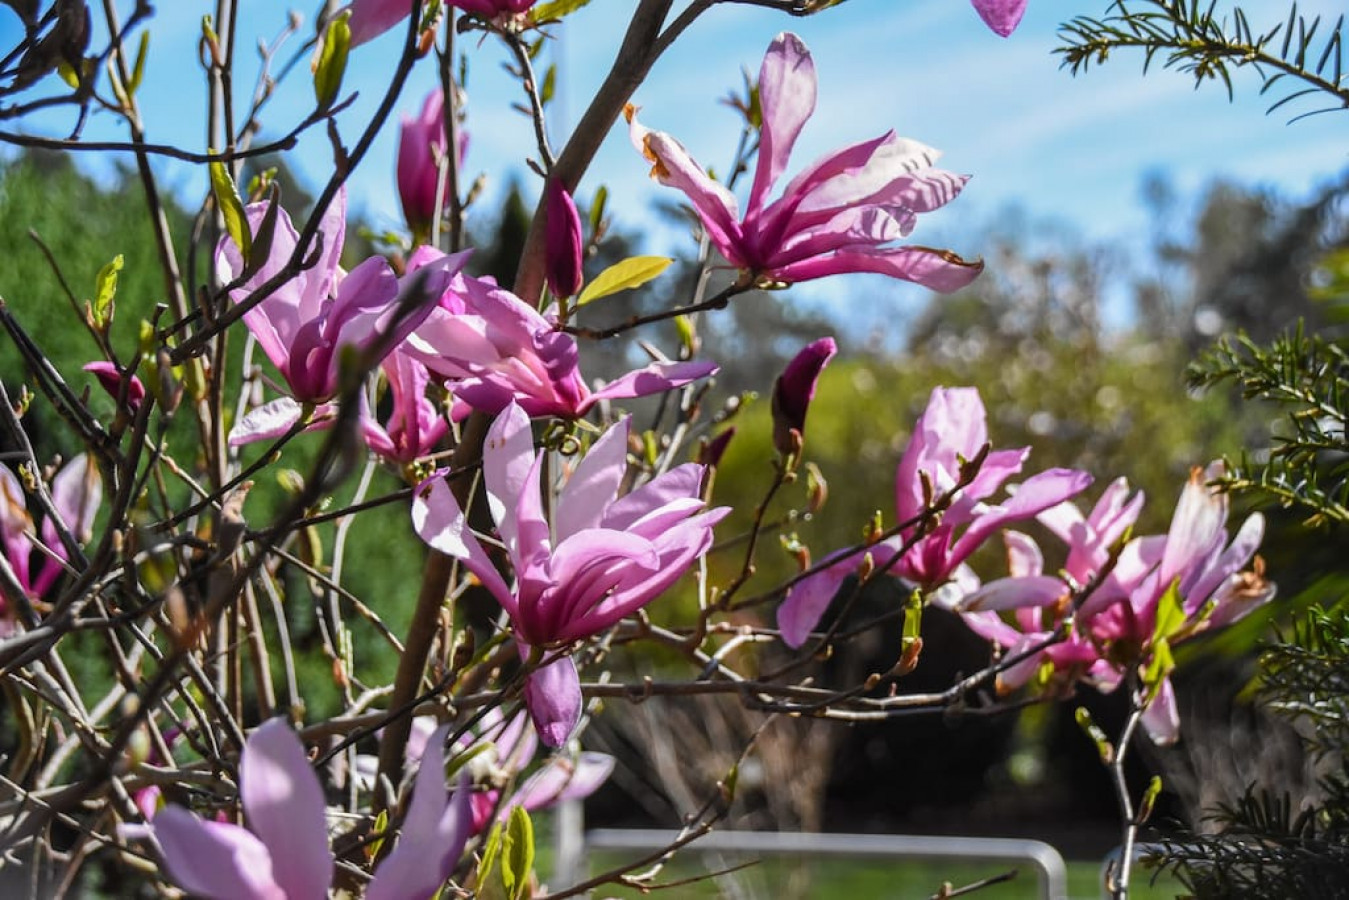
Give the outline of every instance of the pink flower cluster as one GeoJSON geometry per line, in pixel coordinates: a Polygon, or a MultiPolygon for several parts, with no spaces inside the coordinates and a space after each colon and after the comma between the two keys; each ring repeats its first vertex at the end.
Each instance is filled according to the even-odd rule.
{"type": "Polygon", "coordinates": [[[1175,740],[1179,725],[1169,674],[1171,646],[1198,633],[1233,622],[1275,595],[1258,559],[1247,571],[1263,534],[1263,517],[1250,515],[1229,544],[1226,529],[1228,498],[1207,485],[1223,473],[1220,462],[1191,473],[1167,535],[1135,537],[1118,547],[1139,516],[1144,499],[1121,478],[1108,487],[1090,513],[1084,516],[1072,502],[1093,480],[1086,472],[1056,468],[1027,477],[1003,500],[996,497],[1010,478],[1021,471],[1029,449],[989,450],[983,403],[973,388],[936,388],[899,463],[896,478],[897,534],[869,547],[836,553],[790,589],[776,616],[784,642],[795,648],[805,643],[847,576],[879,565],[926,592],[934,604],[959,612],[972,630],[1004,649],[1011,662],[999,681],[1007,690],[1025,685],[1034,675],[1067,691],[1077,679],[1109,692],[1128,680],[1140,683],[1144,727],[1159,744],[1175,740]],[[1046,573],[1040,547],[1029,537],[1013,530],[1003,533],[1011,575],[983,584],[965,560],[997,531],[1015,522],[1037,520],[1066,544],[1066,560],[1059,574],[1046,573]]]}
{"type": "Polygon", "coordinates": [[[1041,551],[1032,539],[1016,532],[1006,533],[1010,575],[976,588],[953,603],[972,629],[1022,660],[1002,674],[1002,684],[1009,689],[1020,685],[1035,675],[1066,688],[1077,678],[1109,692],[1133,675],[1139,675],[1146,705],[1142,723],[1155,742],[1171,743],[1179,736],[1179,718],[1170,678],[1172,646],[1195,635],[1230,624],[1273,598],[1276,586],[1264,578],[1262,561],[1255,554],[1263,535],[1264,519],[1258,512],[1247,517],[1230,542],[1227,534],[1228,497],[1209,485],[1224,474],[1222,462],[1194,469],[1183,488],[1167,534],[1131,537],[1121,548],[1115,546],[1130,532],[1144,504],[1141,492],[1130,495],[1126,480],[1112,482],[1088,515],[1069,502],[1043,511],[1037,518],[1068,547],[1062,575],[1044,575],[1041,551]],[[1066,640],[1044,646],[1051,633],[1069,624],[1066,640]],[[1012,611],[1013,621],[1001,619],[1001,611],[1012,611]],[[1072,604],[1073,591],[1088,590],[1072,604]]]}
{"type": "MultiPolygon", "coordinates": [[[[495,415],[513,401],[535,416],[582,417],[600,400],[639,397],[679,387],[717,371],[709,362],[653,363],[592,392],[581,375],[576,338],[558,330],[555,320],[491,281],[461,274],[468,253],[448,255],[424,246],[409,259],[406,273],[400,279],[382,257],[370,257],[348,273],[339,264],[345,229],[345,194],[340,192],[320,224],[322,247],[313,266],[296,274],[243,315],[245,323],[288,387],[288,395],[255,408],[234,425],[229,438],[232,446],[280,436],[303,422],[319,428],[330,422],[344,367],[382,365],[392,397],[393,411],[388,422],[376,422],[368,407],[363,409],[361,430],[373,452],[401,465],[430,454],[449,427],[426,392],[435,380],[454,397],[452,416],[460,419],[476,408],[495,415]]],[[[299,236],[284,210],[278,210],[266,260],[249,268],[231,238],[222,239],[216,253],[217,275],[238,303],[276,276],[292,256],[299,236]]],[[[256,236],[268,211],[265,203],[247,207],[249,224],[256,236]]]]}

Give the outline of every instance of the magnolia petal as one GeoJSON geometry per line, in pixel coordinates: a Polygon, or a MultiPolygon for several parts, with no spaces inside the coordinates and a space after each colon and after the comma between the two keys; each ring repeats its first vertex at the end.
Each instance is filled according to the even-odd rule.
{"type": "Polygon", "coordinates": [[[948,568],[966,559],[991,534],[1008,522],[1027,519],[1085,490],[1092,483],[1092,475],[1078,470],[1055,468],[1038,473],[1020,485],[1015,494],[1004,503],[975,518],[950,548],[946,564],[948,568]]]}
{"type": "Polygon", "coordinates": [[[794,145],[805,123],[813,113],[816,101],[817,81],[813,60],[804,43],[793,33],[781,33],[773,40],[763,60],[758,84],[761,113],[760,139],[758,160],[746,215],[754,218],[763,207],[765,198],[784,171],[794,145]]]}
{"type": "Polygon", "coordinates": [[[699,379],[712,376],[720,369],[716,363],[701,361],[683,362],[654,362],[641,369],[630,372],[611,382],[592,394],[579,412],[582,416],[593,404],[602,400],[625,399],[647,396],[683,386],[699,379]]]}
{"type": "MultiPolygon", "coordinates": [[[[87,453],[81,453],[70,460],[53,478],[51,488],[51,497],[56,510],[72,535],[80,545],[88,543],[92,536],[92,526],[102,500],[102,479],[97,467],[87,453]]],[[[61,553],[59,543],[49,539],[49,546],[61,553]]]]}
{"type": "Polygon", "coordinates": [[[688,153],[680,143],[668,135],[648,129],[636,121],[635,108],[629,107],[625,112],[629,122],[630,137],[634,145],[654,165],[650,174],[662,184],[682,191],[688,197],[708,234],[709,239],[733,264],[742,265],[743,234],[739,221],[740,217],[738,204],[733,194],[708,176],[705,171],[688,153]]]}
{"type": "Polygon", "coordinates": [[[475,575],[512,616],[519,612],[514,595],[469,527],[468,521],[454,496],[443,471],[424,482],[415,490],[411,512],[414,530],[423,541],[439,552],[459,560],[475,575]]]}
{"type": "Polygon", "coordinates": [[[367,900],[424,900],[433,896],[452,874],[471,832],[472,816],[470,800],[472,792],[467,772],[461,776],[455,791],[448,797],[444,783],[444,744],[449,728],[448,724],[439,728],[428,738],[414,786],[412,798],[395,848],[378,868],[366,894],[367,900]]]}
{"type": "Polygon", "coordinates": [[[990,29],[1004,38],[1009,36],[1019,24],[1024,14],[1028,0],[972,0],[973,5],[980,16],[990,29]]]}
{"type": "Polygon", "coordinates": [[[555,517],[555,528],[558,540],[562,541],[584,529],[598,527],[606,510],[613,502],[626,471],[627,442],[630,429],[630,418],[625,418],[605,432],[584,456],[567,481],[558,500],[555,517]]]}
{"type": "Polygon", "coordinates": [[[1043,572],[1043,555],[1037,543],[1030,537],[1019,532],[1007,531],[1003,536],[1007,552],[1009,573],[1015,577],[1038,576],[1043,572]]]}
{"type": "Polygon", "coordinates": [[[409,16],[412,5],[406,0],[354,0],[344,9],[350,11],[350,18],[348,24],[350,31],[350,46],[354,47],[369,41],[381,35],[409,16]]]}
{"type": "Polygon", "coordinates": [[[273,861],[266,846],[246,829],[231,824],[208,822],[177,806],[168,805],[157,813],[152,830],[161,850],[167,872],[174,882],[192,894],[213,900],[317,900],[324,894],[290,895],[273,878],[273,861]]]}
{"type": "Polygon", "coordinates": [[[982,261],[969,262],[950,251],[917,246],[904,246],[867,252],[861,250],[843,251],[825,256],[808,259],[772,269],[770,273],[774,278],[790,284],[845,273],[870,272],[916,283],[940,293],[951,293],[966,287],[980,275],[984,265],[982,261]]]}
{"type": "Polygon", "coordinates": [[[997,579],[986,584],[964,598],[957,607],[960,612],[1001,611],[1048,605],[1062,598],[1067,592],[1067,587],[1060,579],[1050,576],[1033,575],[997,579]]]}
{"type": "Polygon", "coordinates": [[[1161,561],[1159,578],[1162,585],[1168,585],[1202,559],[1224,540],[1228,508],[1226,495],[1210,489],[1207,482],[1222,475],[1221,463],[1216,463],[1207,469],[1193,468],[1175,509],[1167,535],[1166,547],[1161,561]]]}
{"type": "Polygon", "coordinates": [[[1162,746],[1173,744],[1179,739],[1180,719],[1174,690],[1170,677],[1162,681],[1157,694],[1143,712],[1141,722],[1154,744],[1162,746]]]}
{"type": "Polygon", "coordinates": [[[690,498],[701,501],[701,489],[705,468],[699,464],[687,463],[671,469],[614,502],[603,513],[602,523],[605,528],[623,531],[637,529],[638,523],[655,512],[690,498]]]}
{"type": "Polygon", "coordinates": [[[1181,579],[1181,591],[1187,614],[1194,614],[1220,586],[1251,560],[1258,549],[1264,534],[1264,516],[1255,512],[1245,520],[1231,544],[1219,554],[1210,554],[1211,562],[1200,571],[1188,573],[1181,579]]]}
{"type": "Polygon", "coordinates": [[[287,898],[325,897],[333,877],[334,859],[328,846],[325,801],[321,786],[309,763],[303,744],[283,718],[273,718],[259,726],[246,742],[240,763],[241,797],[250,828],[265,844],[271,856],[275,881],[285,890],[287,898]]]}
{"type": "MultiPolygon", "coordinates": [[[[284,397],[269,402],[250,411],[234,425],[228,436],[229,446],[240,446],[257,441],[281,438],[300,421],[303,411],[302,406],[292,398],[284,397]]],[[[331,404],[319,404],[313,411],[310,424],[306,427],[306,431],[323,430],[331,427],[338,408],[331,404]]]]}
{"type": "Polygon", "coordinates": [[[583,703],[579,677],[574,661],[570,655],[565,655],[535,670],[527,676],[524,692],[525,703],[540,739],[547,747],[558,747],[564,745],[580,720],[583,703]]]}
{"type": "Polygon", "coordinates": [[[548,807],[567,800],[582,799],[592,794],[608,779],[616,764],[615,757],[597,752],[582,752],[576,760],[560,756],[553,759],[524,783],[512,798],[503,814],[512,806],[521,806],[531,811],[548,807]]]}
{"type": "Polygon", "coordinates": [[[777,624],[783,640],[789,647],[796,649],[803,645],[848,576],[854,572],[863,559],[863,553],[855,552],[850,554],[836,554],[831,564],[798,582],[789,589],[787,596],[777,609],[777,624]]]}
{"type": "MultiPolygon", "coordinates": [[[[483,467],[487,501],[490,512],[507,547],[514,548],[518,540],[517,503],[529,488],[531,470],[536,461],[529,415],[512,401],[497,417],[488,431],[484,446],[483,467]]],[[[538,491],[534,486],[533,491],[537,497],[538,491]]]]}

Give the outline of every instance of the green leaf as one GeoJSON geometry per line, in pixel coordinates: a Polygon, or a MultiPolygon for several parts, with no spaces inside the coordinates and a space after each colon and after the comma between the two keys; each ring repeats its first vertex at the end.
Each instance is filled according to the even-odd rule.
{"type": "Polygon", "coordinates": [[[1154,642],[1166,639],[1177,633],[1184,625],[1186,617],[1179,591],[1179,578],[1173,580],[1158,602],[1153,638],[1154,642]]]}
{"type": "Polygon", "coordinates": [[[692,352],[696,352],[697,346],[697,335],[691,318],[687,315],[680,315],[675,317],[674,322],[682,346],[692,352]]]}
{"type": "Polygon", "coordinates": [[[541,22],[560,19],[588,5],[591,0],[552,0],[552,2],[543,3],[534,7],[531,18],[535,22],[541,22]]]}
{"type": "Polygon", "coordinates": [[[1161,776],[1153,776],[1140,803],[1136,819],[1137,824],[1143,824],[1149,819],[1156,800],[1162,790],[1163,782],[1161,776]]]}
{"type": "Polygon", "coordinates": [[[528,890],[534,862],[535,849],[532,823],[528,812],[521,806],[514,806],[511,811],[503,844],[502,867],[502,878],[509,900],[521,900],[528,890]]]}
{"type": "Polygon", "coordinates": [[[348,21],[350,13],[346,12],[335,17],[329,24],[324,37],[322,49],[319,60],[314,72],[314,88],[319,110],[324,110],[331,106],[340,90],[347,62],[351,36],[348,21]]]}
{"type": "Polygon", "coordinates": [[[599,234],[606,209],[608,196],[608,191],[606,185],[600,185],[596,192],[589,211],[590,227],[592,234],[599,234]]]}
{"type": "Polygon", "coordinates": [[[1168,639],[1163,638],[1155,641],[1142,677],[1144,684],[1147,688],[1146,700],[1149,704],[1157,695],[1162,684],[1175,668],[1175,663],[1168,639]]]}
{"type": "Polygon", "coordinates": [[[375,820],[373,827],[373,833],[379,835],[369,846],[366,851],[367,859],[377,859],[381,848],[387,836],[386,832],[389,824],[388,810],[381,810],[375,820]]]}
{"type": "Polygon", "coordinates": [[[497,822],[492,827],[485,842],[481,860],[477,868],[477,880],[480,888],[488,883],[498,858],[502,855],[503,839],[503,829],[501,823],[497,822]]]}
{"type": "Polygon", "coordinates": [[[102,267],[96,278],[95,298],[93,306],[96,325],[101,327],[112,321],[114,309],[113,303],[116,295],[118,284],[118,276],[124,265],[124,255],[118,254],[113,260],[102,267]]]}
{"type": "Polygon", "coordinates": [[[653,279],[665,271],[673,261],[671,258],[655,256],[638,256],[625,259],[604,270],[583,290],[576,303],[577,308],[602,297],[640,286],[653,279]]]}
{"type": "Polygon", "coordinates": [[[921,628],[923,608],[923,596],[920,590],[915,589],[911,594],[905,606],[902,634],[902,646],[907,646],[921,636],[921,628]]]}
{"type": "Polygon", "coordinates": [[[549,66],[546,71],[540,90],[540,102],[542,106],[547,106],[555,96],[557,71],[555,64],[549,66]]]}
{"type": "Polygon", "coordinates": [[[248,225],[243,203],[228,169],[222,161],[212,161],[209,165],[210,181],[217,205],[223,216],[227,233],[239,248],[246,264],[251,253],[252,235],[248,225]]]}
{"type": "Polygon", "coordinates": [[[144,30],[141,34],[137,53],[130,79],[125,89],[128,97],[133,97],[137,91],[143,79],[150,37],[150,31],[144,30]]]}
{"type": "Polygon", "coordinates": [[[1084,707],[1078,707],[1074,713],[1075,721],[1082,730],[1094,743],[1103,764],[1110,765],[1114,759],[1114,749],[1106,735],[1095,723],[1088,710],[1084,707]]]}
{"type": "Polygon", "coordinates": [[[80,73],[67,62],[61,61],[57,67],[58,74],[67,85],[73,89],[77,89],[80,87],[81,77],[80,73]]]}

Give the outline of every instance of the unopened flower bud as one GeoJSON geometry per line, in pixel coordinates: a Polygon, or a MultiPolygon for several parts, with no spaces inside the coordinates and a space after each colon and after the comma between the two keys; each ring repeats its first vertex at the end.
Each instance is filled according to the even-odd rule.
{"type": "MultiPolygon", "coordinates": [[[[115,399],[120,399],[122,395],[123,383],[127,378],[113,363],[106,361],[95,361],[87,364],[82,368],[95,376],[104,390],[115,399]]],[[[126,401],[132,413],[136,412],[146,393],[145,386],[137,376],[131,375],[126,386],[126,401]]]]}
{"type": "Polygon", "coordinates": [[[570,297],[578,293],[583,283],[583,248],[580,216],[574,201],[558,179],[550,179],[546,188],[546,224],[545,273],[549,290],[557,297],[570,297]]]}
{"type": "Polygon", "coordinates": [[[736,427],[731,427],[724,430],[703,444],[700,448],[697,461],[702,465],[712,467],[718,466],[731,440],[736,432],[736,427]]]}
{"type": "Polygon", "coordinates": [[[772,411],[774,426],[774,447],[784,456],[800,451],[800,440],[804,437],[807,410],[814,394],[820,374],[838,350],[834,339],[826,337],[807,345],[788,364],[775,383],[772,400],[772,411]],[[794,430],[798,436],[794,441],[792,436],[794,430]]]}

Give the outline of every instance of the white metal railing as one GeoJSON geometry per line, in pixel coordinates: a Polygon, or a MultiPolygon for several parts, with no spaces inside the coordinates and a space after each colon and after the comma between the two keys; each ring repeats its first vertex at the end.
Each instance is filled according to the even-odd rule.
{"type": "MultiPolygon", "coordinates": [[[[1054,847],[1041,841],[1027,839],[788,832],[725,832],[712,832],[689,845],[684,851],[722,852],[743,855],[781,855],[902,860],[1020,863],[1029,865],[1035,872],[1040,896],[1048,900],[1067,900],[1067,870],[1064,860],[1054,847]]],[[[559,809],[557,866],[554,875],[558,886],[578,883],[586,854],[593,851],[653,851],[669,845],[678,836],[676,831],[635,829],[598,829],[582,833],[577,818],[570,818],[566,809],[559,809]]]]}

